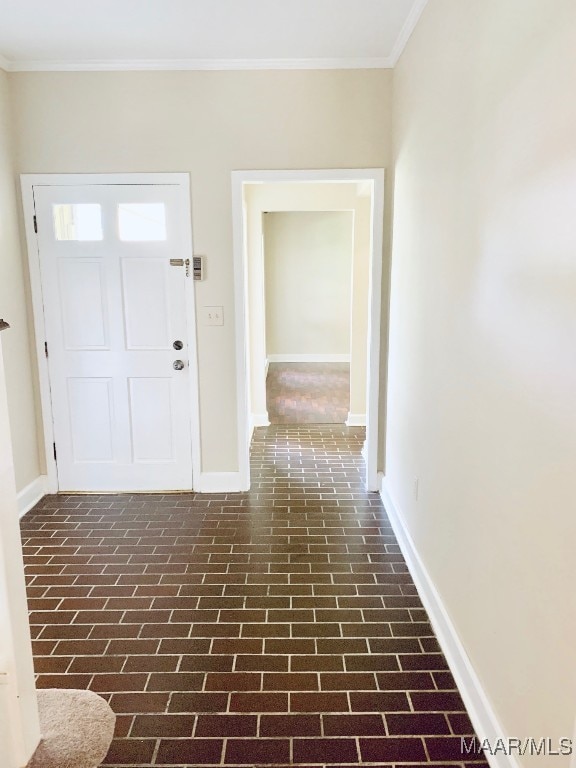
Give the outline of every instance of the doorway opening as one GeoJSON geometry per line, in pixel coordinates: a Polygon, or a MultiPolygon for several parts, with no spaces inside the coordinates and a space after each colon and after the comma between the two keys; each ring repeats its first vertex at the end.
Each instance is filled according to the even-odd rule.
{"type": "MultiPolygon", "coordinates": [[[[270,424],[347,424],[351,412],[350,371],[352,359],[352,329],[354,329],[354,366],[366,369],[366,335],[359,332],[357,319],[363,327],[367,314],[367,272],[362,263],[368,261],[368,247],[358,248],[355,259],[354,246],[355,210],[263,212],[262,217],[262,258],[264,273],[264,311],[266,411],[270,424]]],[[[334,192],[348,194],[351,201],[369,207],[368,198],[356,198],[356,185],[324,185],[309,186],[319,200],[329,203],[334,192]]],[[[247,187],[247,207],[258,206],[257,197],[268,197],[268,186],[247,187]]],[[[358,424],[365,425],[365,385],[355,395],[358,424]]],[[[286,185],[287,205],[292,197],[298,204],[300,185],[286,185]]],[[[259,257],[250,241],[248,259],[259,257]]]]}
{"type": "MultiPolygon", "coordinates": [[[[249,488],[249,449],[254,428],[278,421],[279,414],[271,413],[270,385],[285,365],[293,379],[314,364],[321,383],[325,373],[349,391],[346,417],[334,419],[334,408],[325,422],[343,421],[349,426],[367,426],[364,453],[366,464],[365,484],[368,490],[378,490],[378,416],[384,177],[383,169],[320,171],[262,171],[232,173],[234,228],[237,344],[238,446],[243,487],[249,488]],[[294,221],[305,219],[309,228],[323,229],[323,217],[339,217],[343,233],[348,219],[351,244],[347,287],[341,277],[346,264],[330,263],[330,253],[303,254],[299,249],[294,221]],[[295,242],[290,250],[290,231],[295,242]]],[[[280,423],[286,423],[292,418],[286,405],[280,423]]],[[[319,423],[324,417],[310,419],[319,423]]]]}

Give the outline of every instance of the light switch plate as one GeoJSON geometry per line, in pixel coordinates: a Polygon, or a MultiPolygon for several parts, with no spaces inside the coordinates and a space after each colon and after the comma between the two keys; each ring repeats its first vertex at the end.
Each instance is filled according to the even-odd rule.
{"type": "Polygon", "coordinates": [[[203,325],[221,326],[224,324],[223,311],[223,306],[202,306],[202,317],[203,325]]]}

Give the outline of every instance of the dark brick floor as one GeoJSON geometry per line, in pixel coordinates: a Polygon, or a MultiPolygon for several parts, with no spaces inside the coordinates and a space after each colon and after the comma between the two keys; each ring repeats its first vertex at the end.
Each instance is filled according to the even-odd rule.
{"type": "Polygon", "coordinates": [[[22,520],[22,525],[38,687],[85,687],[104,695],[117,714],[116,736],[104,766],[328,766],[471,766],[460,752],[460,734],[472,734],[472,728],[404,562],[378,496],[364,492],[360,476],[363,429],[323,425],[258,429],[252,446],[253,484],[251,493],[211,495],[48,496],[22,520]]]}

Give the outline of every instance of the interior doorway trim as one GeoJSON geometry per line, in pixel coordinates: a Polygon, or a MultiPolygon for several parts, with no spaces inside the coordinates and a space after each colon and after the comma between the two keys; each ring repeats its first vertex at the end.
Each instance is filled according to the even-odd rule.
{"type": "MultiPolygon", "coordinates": [[[[190,175],[186,173],[129,173],[103,174],[24,174],[20,176],[32,300],[35,338],[36,359],[38,370],[46,469],[46,493],[57,493],[59,489],[56,460],[54,454],[54,434],[48,362],[45,352],[46,331],[45,326],[38,240],[35,230],[34,188],[39,186],[122,185],[167,185],[179,187],[187,210],[191,210],[190,197],[190,175]]],[[[201,480],[201,451],[199,405],[198,365],[194,280],[185,280],[186,310],[186,321],[188,329],[189,367],[189,395],[190,399],[192,466],[191,488],[201,480]]],[[[188,227],[185,248],[193,255],[192,232],[188,227]]]]}
{"type": "Polygon", "coordinates": [[[366,441],[364,456],[366,460],[366,486],[369,491],[379,491],[378,462],[379,381],[380,367],[382,292],[382,273],[384,222],[384,168],[366,169],[295,170],[291,171],[232,171],[233,238],[234,260],[237,387],[237,409],[239,472],[244,490],[250,487],[249,447],[251,435],[248,388],[248,327],[246,221],[243,190],[246,183],[305,183],[372,182],[371,248],[369,278],[369,300],[367,388],[366,441]]]}

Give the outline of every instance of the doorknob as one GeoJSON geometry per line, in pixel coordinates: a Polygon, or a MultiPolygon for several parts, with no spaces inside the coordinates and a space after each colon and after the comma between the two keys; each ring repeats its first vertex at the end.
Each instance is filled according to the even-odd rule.
{"type": "Polygon", "coordinates": [[[185,363],[182,360],[178,359],[173,362],[173,368],[176,370],[181,370],[185,367],[185,363]]]}

